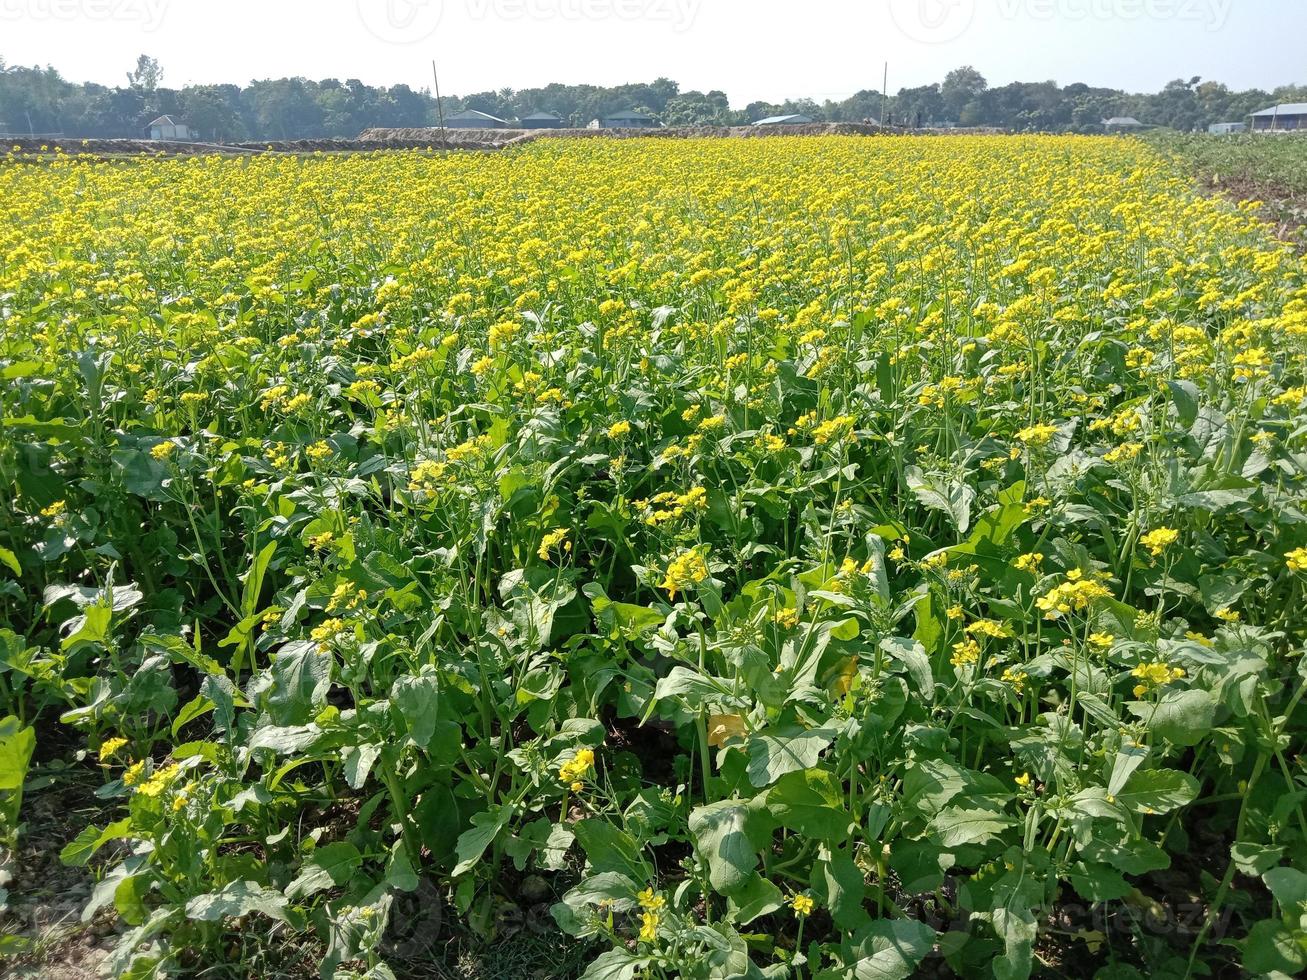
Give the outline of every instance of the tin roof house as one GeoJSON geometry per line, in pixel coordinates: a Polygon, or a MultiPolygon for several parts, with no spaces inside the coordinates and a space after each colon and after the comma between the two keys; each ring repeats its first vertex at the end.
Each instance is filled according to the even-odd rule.
{"type": "Polygon", "coordinates": [[[148,124],[149,138],[153,140],[178,141],[194,141],[199,137],[187,124],[177,121],[173,116],[164,114],[148,124]]]}
{"type": "Polygon", "coordinates": [[[507,129],[510,125],[508,121],[480,111],[471,109],[466,109],[447,118],[446,123],[447,128],[462,129],[507,129]]]}
{"type": "Polygon", "coordinates": [[[771,127],[797,125],[805,125],[813,123],[814,119],[806,114],[793,114],[773,116],[757,120],[751,125],[758,126],[771,127]]]}
{"type": "Polygon", "coordinates": [[[565,128],[566,124],[561,117],[553,113],[545,111],[539,111],[523,117],[520,121],[522,129],[556,129],[565,128]]]}
{"type": "Polygon", "coordinates": [[[1253,132],[1281,132],[1307,130],[1307,103],[1287,103],[1265,109],[1251,115],[1253,132]]]}
{"type": "Polygon", "coordinates": [[[653,116],[634,110],[624,110],[604,115],[588,124],[590,129],[647,129],[662,128],[662,123],[653,116]]]}
{"type": "Polygon", "coordinates": [[[1117,116],[1102,121],[1103,127],[1109,132],[1123,132],[1136,131],[1145,128],[1143,123],[1133,117],[1123,116],[1117,116]]]}

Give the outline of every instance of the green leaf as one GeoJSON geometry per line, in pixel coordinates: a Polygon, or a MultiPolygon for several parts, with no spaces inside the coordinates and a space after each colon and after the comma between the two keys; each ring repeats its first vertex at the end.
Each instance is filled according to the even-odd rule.
{"type": "Polygon", "coordinates": [[[1278,903],[1286,909],[1292,909],[1307,901],[1307,874],[1292,867],[1276,867],[1263,874],[1263,879],[1278,903]]]}
{"type": "Polygon", "coordinates": [[[200,693],[183,707],[174,720],[171,727],[172,734],[175,740],[183,728],[192,721],[214,710],[214,702],[204,695],[200,693]]]}
{"type": "Polygon", "coordinates": [[[919,965],[932,950],[935,940],[935,931],[925,924],[909,918],[876,921],[859,932],[858,960],[853,965],[852,976],[858,980],[903,980],[913,975],[919,965]]]}
{"type": "Polygon", "coordinates": [[[941,808],[960,793],[966,785],[966,779],[962,771],[955,766],[941,759],[924,759],[907,769],[904,778],[902,805],[904,812],[910,816],[930,817],[939,812],[941,808]]]}
{"type": "Polygon", "coordinates": [[[934,698],[934,683],[932,670],[929,658],[923,645],[918,641],[900,637],[888,637],[881,640],[880,648],[905,666],[917,690],[932,703],[934,698]]]}
{"type": "Polygon", "coordinates": [[[784,904],[784,896],[776,884],[756,873],[745,885],[735,891],[730,900],[732,920],[739,925],[747,925],[760,917],[778,911],[784,904]]]}
{"type": "Polygon", "coordinates": [[[642,956],[624,949],[612,949],[603,953],[593,961],[580,980],[632,980],[652,962],[650,957],[642,956]]]}
{"type": "Polygon", "coordinates": [[[273,660],[270,672],[273,683],[265,697],[269,715],[280,725],[301,725],[313,718],[326,705],[326,695],[330,688],[333,658],[320,655],[315,642],[296,641],[280,648],[273,660]]]}
{"type": "Polygon", "coordinates": [[[866,923],[868,917],[863,905],[865,886],[863,875],[848,852],[844,850],[833,851],[823,847],[821,852],[822,856],[813,870],[812,879],[815,891],[820,893],[836,925],[842,929],[852,931],[866,923]]]}
{"type": "Polygon", "coordinates": [[[214,922],[229,917],[240,917],[256,912],[281,921],[288,921],[285,896],[276,890],[248,881],[241,880],[231,883],[219,891],[192,898],[185,906],[185,915],[192,920],[214,922]]]}
{"type": "Polygon", "coordinates": [[[940,474],[924,474],[920,467],[910,466],[904,470],[905,481],[920,503],[929,509],[940,511],[949,517],[959,534],[965,534],[970,526],[971,507],[976,495],[975,490],[963,481],[940,474]]]}
{"type": "Polygon", "coordinates": [[[1304,948],[1302,933],[1296,933],[1279,920],[1263,920],[1254,925],[1248,937],[1243,943],[1243,967],[1248,973],[1256,975],[1270,974],[1288,977],[1299,975],[1307,966],[1307,952],[1304,948]]]}
{"type": "Polygon", "coordinates": [[[153,878],[145,873],[125,876],[114,890],[114,902],[115,908],[126,923],[133,926],[139,926],[148,918],[149,912],[145,900],[150,890],[153,878]]]}
{"type": "Polygon", "coordinates": [[[632,836],[603,818],[596,817],[580,821],[573,828],[577,840],[586,854],[591,870],[597,873],[608,871],[618,873],[634,881],[645,881],[651,877],[651,871],[642,855],[640,846],[632,836]]]}
{"type": "Polygon", "coordinates": [[[426,749],[434,735],[438,718],[439,694],[439,681],[435,668],[427,665],[419,674],[400,677],[393,684],[390,695],[391,704],[395,706],[407,727],[409,736],[419,748],[426,749]]]}
{"type": "Polygon", "coordinates": [[[327,888],[346,884],[362,864],[362,856],[354,845],[344,841],[331,843],[317,848],[303,865],[299,874],[286,889],[286,897],[294,901],[306,898],[327,888]]]}
{"type": "Polygon", "coordinates": [[[1284,854],[1284,846],[1272,846],[1251,842],[1236,842],[1231,847],[1231,857],[1239,871],[1243,874],[1251,876],[1260,876],[1278,865],[1284,854]]]}
{"type": "Polygon", "coordinates": [[[787,773],[766,793],[765,804],[768,811],[783,828],[802,834],[805,838],[829,841],[835,843],[847,839],[850,815],[846,808],[841,788],[831,774],[820,768],[787,773]]]}
{"type": "Polygon", "coordinates": [[[681,698],[690,710],[697,710],[708,702],[720,703],[726,700],[734,701],[730,694],[731,686],[727,681],[701,674],[691,669],[681,666],[673,667],[667,676],[659,680],[655,688],[654,697],[655,701],[670,698],[681,698]]]}
{"type": "Polygon", "coordinates": [[[748,884],[757,863],[757,853],[746,831],[750,817],[748,806],[740,801],[724,800],[696,808],[690,815],[689,828],[697,853],[708,863],[710,884],[720,894],[729,895],[748,884]]]}
{"type": "Polygon", "coordinates": [[[102,830],[94,826],[85,827],[74,840],[68,843],[60,852],[60,861],[66,865],[77,867],[85,866],[96,852],[107,843],[118,838],[127,836],[131,829],[131,818],[125,818],[108,825],[102,830]]]}
{"type": "Polygon", "coordinates": [[[1110,795],[1117,795],[1125,785],[1129,778],[1148,757],[1150,751],[1146,746],[1136,745],[1126,745],[1118,749],[1109,778],[1106,792],[1110,795]]]}
{"type": "Polygon", "coordinates": [[[1192,382],[1185,380],[1167,380],[1167,386],[1176,409],[1179,423],[1182,427],[1188,428],[1193,425],[1198,413],[1200,400],[1198,387],[1192,382]]]}
{"type": "Polygon", "coordinates": [[[7,716],[0,723],[0,791],[21,792],[28,768],[36,743],[35,729],[31,726],[24,726],[16,716],[7,716]]]}
{"type": "Polygon", "coordinates": [[[1127,882],[1121,873],[1106,865],[1082,861],[1074,864],[1067,874],[1068,879],[1078,894],[1087,901],[1100,902],[1120,900],[1133,892],[1134,886],[1127,882]]]}
{"type": "Polygon", "coordinates": [[[944,849],[934,840],[926,839],[919,841],[897,841],[893,846],[890,857],[890,866],[898,876],[904,891],[911,895],[918,895],[934,891],[942,885],[947,871],[955,862],[954,854],[944,849]]]}
{"type": "Polygon", "coordinates": [[[342,760],[344,764],[344,772],[347,784],[353,789],[358,790],[364,786],[373,765],[382,752],[381,746],[369,743],[346,747],[342,753],[342,760]]]}
{"type": "Polygon", "coordinates": [[[492,806],[487,810],[473,816],[471,820],[472,827],[460,835],[454,848],[459,860],[452,873],[452,877],[458,877],[468,872],[479,862],[485,851],[514,816],[517,809],[511,805],[492,806]]]}
{"type": "Polygon", "coordinates": [[[1189,803],[1196,797],[1199,789],[1199,782],[1188,773],[1172,770],[1149,770],[1135,773],[1116,797],[1116,802],[1133,812],[1148,814],[1163,814],[1189,803]]]}
{"type": "Polygon", "coordinates": [[[265,546],[254,559],[245,576],[240,608],[242,618],[254,615],[258,608],[258,601],[261,593],[266,572],[277,548],[277,541],[272,541],[265,546]]]}
{"type": "Polygon", "coordinates": [[[1166,691],[1156,703],[1139,701],[1129,702],[1127,706],[1131,713],[1145,722],[1153,732],[1176,745],[1188,747],[1194,746],[1210,735],[1215,722],[1216,699],[1209,691],[1201,689],[1166,691]]]}
{"type": "Polygon", "coordinates": [[[21,577],[22,570],[16,554],[10,549],[0,546],[0,563],[12,570],[15,576],[21,577]]]}
{"type": "Polygon", "coordinates": [[[814,768],[822,755],[834,739],[835,731],[828,729],[814,729],[791,735],[754,735],[747,742],[748,762],[748,777],[753,785],[760,788],[768,786],[787,773],[814,768]]]}
{"type": "Polygon", "coordinates": [[[967,844],[985,843],[1015,823],[1013,818],[1003,813],[989,810],[958,807],[948,807],[940,812],[931,822],[930,829],[943,847],[954,848],[967,844]]]}
{"type": "Polygon", "coordinates": [[[300,753],[308,749],[322,737],[322,730],[316,725],[301,725],[299,726],[268,726],[257,730],[249,741],[249,750],[268,749],[278,754],[289,755],[300,753]]]}
{"type": "Polygon", "coordinates": [[[606,871],[597,874],[589,875],[563,897],[564,903],[575,908],[606,903],[617,912],[625,912],[635,907],[637,892],[641,890],[638,884],[620,872],[606,871]]]}

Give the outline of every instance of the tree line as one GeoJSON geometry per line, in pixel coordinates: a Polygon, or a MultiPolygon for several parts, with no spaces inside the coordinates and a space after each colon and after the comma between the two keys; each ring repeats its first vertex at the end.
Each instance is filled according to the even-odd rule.
{"type": "Polygon", "coordinates": [[[228,83],[167,88],[159,62],[143,54],[122,86],[69,82],[54,68],[0,64],[0,134],[56,134],[76,138],[143,137],[152,119],[170,113],[210,141],[248,141],[355,136],[368,127],[428,127],[461,109],[476,109],[508,120],[547,110],[575,127],[613,111],[632,108],[652,114],[669,126],[746,124],[769,115],[803,113],[819,121],[854,122],[872,119],[910,127],[981,126],[1013,131],[1090,132],[1100,129],[1103,118],[1131,115],[1147,125],[1192,131],[1216,122],[1241,121],[1250,113],[1280,102],[1307,101],[1307,87],[1235,91],[1220,83],[1197,78],[1172,80],[1160,92],[1140,94],[1076,83],[1018,82],[992,88],[982,74],[969,66],[951,71],[941,83],[902,89],[887,97],[870,88],[841,101],[800,99],[777,103],[756,102],[733,110],[724,91],[682,91],[676,82],[666,78],[612,87],[552,84],[540,88],[510,89],[444,98],[440,108],[430,91],[402,85],[375,87],[356,80],[290,78],[255,80],[244,86],[228,83]]]}

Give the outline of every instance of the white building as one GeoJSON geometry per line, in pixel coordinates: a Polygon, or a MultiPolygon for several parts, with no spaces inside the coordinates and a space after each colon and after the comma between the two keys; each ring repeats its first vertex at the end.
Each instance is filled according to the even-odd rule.
{"type": "Polygon", "coordinates": [[[199,137],[186,124],[178,122],[171,115],[162,115],[149,124],[150,139],[154,140],[177,141],[193,141],[199,137]]]}

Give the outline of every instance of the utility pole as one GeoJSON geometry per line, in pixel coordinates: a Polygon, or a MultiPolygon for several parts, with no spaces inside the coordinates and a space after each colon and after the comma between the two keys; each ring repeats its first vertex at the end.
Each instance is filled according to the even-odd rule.
{"type": "Polygon", "coordinates": [[[443,106],[440,91],[436,61],[433,57],[432,63],[433,73],[433,77],[435,85],[435,93],[437,101],[439,127],[441,131],[442,138],[442,142],[448,143],[443,114],[443,106]]]}
{"type": "Polygon", "coordinates": [[[884,79],[883,83],[880,122],[883,129],[886,125],[886,111],[888,83],[888,61],[886,61],[884,68],[884,79]]]}

